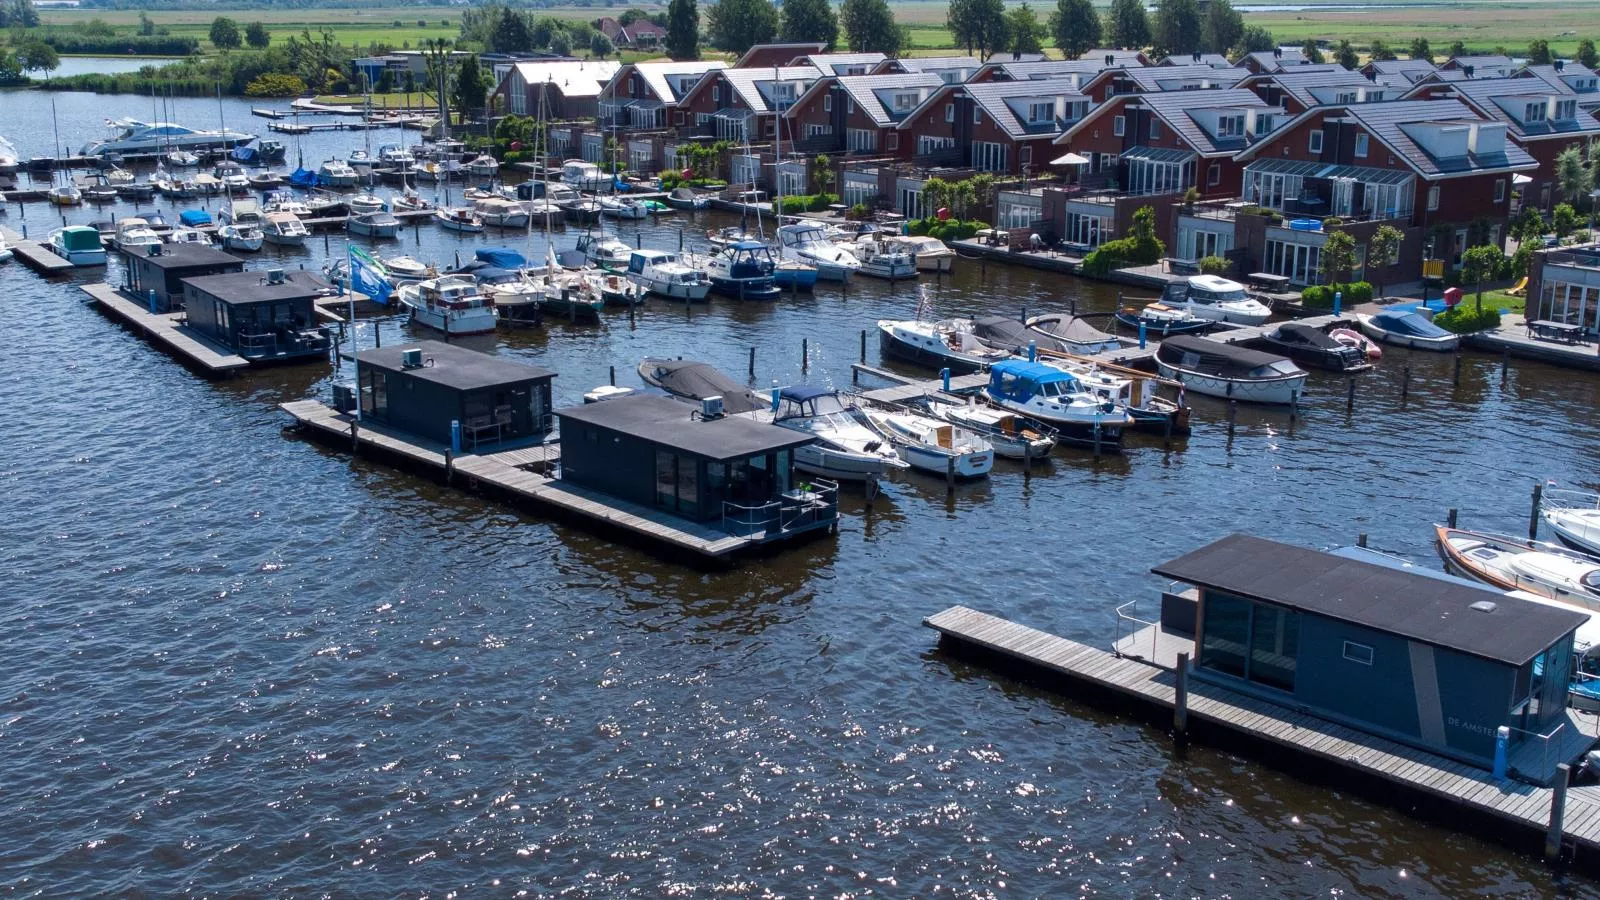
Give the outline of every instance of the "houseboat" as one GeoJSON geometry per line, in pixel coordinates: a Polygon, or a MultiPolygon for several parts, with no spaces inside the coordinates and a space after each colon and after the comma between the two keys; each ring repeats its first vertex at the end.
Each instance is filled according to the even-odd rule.
{"type": "MultiPolygon", "coordinates": [[[[186,279],[244,272],[244,261],[228,253],[206,244],[167,244],[148,248],[142,253],[129,255],[125,262],[123,291],[146,308],[160,313],[183,307],[186,279]]],[[[256,276],[257,280],[266,276],[256,276]]]]}
{"type": "Polygon", "coordinates": [[[1236,401],[1280,405],[1295,405],[1302,394],[1307,374],[1287,358],[1195,336],[1177,335],[1163,339],[1156,352],[1157,369],[1163,377],[1179,381],[1188,389],[1209,396],[1236,401]]]}
{"type": "Polygon", "coordinates": [[[72,225],[53,231],[47,240],[47,248],[52,252],[74,266],[85,267],[106,265],[107,256],[99,230],[93,227],[81,225],[72,225]]]}
{"type": "Polygon", "coordinates": [[[1059,442],[1110,450],[1120,449],[1124,427],[1133,424],[1126,408],[1086,390],[1077,378],[1064,370],[1041,363],[1014,359],[995,363],[990,370],[990,380],[984,391],[984,398],[994,405],[1044,422],[1057,430],[1059,442]]]}
{"type": "Polygon", "coordinates": [[[242,272],[185,278],[183,290],[186,326],[201,333],[233,353],[256,364],[327,361],[332,342],[328,329],[316,326],[315,300],[323,295],[324,284],[301,272],[291,278],[280,268],[264,273],[242,272]]]}
{"type": "Polygon", "coordinates": [[[361,351],[357,356],[360,417],[463,452],[474,452],[484,447],[535,443],[544,440],[553,429],[551,383],[556,376],[551,371],[450,344],[428,340],[361,351]]]}
{"type": "Polygon", "coordinates": [[[453,336],[494,332],[497,322],[493,300],[479,292],[475,279],[469,275],[454,274],[399,286],[398,301],[410,310],[413,322],[441,331],[453,336]]]}

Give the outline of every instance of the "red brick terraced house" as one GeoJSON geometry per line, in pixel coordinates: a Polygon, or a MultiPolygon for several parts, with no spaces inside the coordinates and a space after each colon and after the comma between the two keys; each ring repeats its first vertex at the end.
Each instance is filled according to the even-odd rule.
{"type": "Polygon", "coordinates": [[[939,76],[943,82],[952,84],[965,82],[974,76],[984,65],[974,56],[951,56],[947,57],[921,57],[889,58],[876,65],[869,74],[877,75],[894,74],[933,74],[939,76]]]}
{"type": "Polygon", "coordinates": [[[1512,77],[1519,78],[1534,78],[1542,80],[1556,88],[1564,86],[1572,91],[1578,99],[1578,108],[1600,117],[1600,78],[1595,71],[1574,62],[1558,60],[1555,64],[1547,66],[1525,66],[1512,77]]]}
{"type": "Polygon", "coordinates": [[[795,57],[788,62],[789,66],[814,66],[824,75],[845,76],[869,75],[874,68],[886,61],[887,57],[881,53],[813,53],[795,57]]]}
{"type": "Polygon", "coordinates": [[[1250,75],[1245,70],[1234,68],[1219,70],[1203,64],[1131,68],[1116,68],[1104,69],[1082,83],[1080,89],[1096,104],[1103,104],[1115,96],[1180,91],[1210,90],[1236,87],[1250,75]]]}
{"type": "Polygon", "coordinates": [[[677,110],[682,97],[707,73],[726,68],[726,64],[719,61],[686,61],[682,62],[650,62],[623,65],[600,92],[598,124],[607,129],[619,127],[634,130],[647,130],[681,126],[685,124],[683,114],[677,110]]]}
{"type": "Polygon", "coordinates": [[[1042,172],[1053,156],[1051,142],[1072,124],[1089,112],[1089,98],[1072,89],[1071,82],[1057,78],[1035,81],[971,83],[938,87],[916,108],[898,122],[899,149],[920,166],[955,166],[1006,175],[1042,172]]]}
{"type": "Polygon", "coordinates": [[[1143,65],[1136,60],[1123,64],[1108,62],[1103,58],[1086,57],[1076,60],[1050,60],[1035,62],[990,61],[967,80],[974,83],[996,82],[1013,82],[1064,79],[1071,79],[1075,89],[1105,70],[1112,68],[1133,68],[1143,65]]]}
{"type": "Polygon", "coordinates": [[[794,42],[788,43],[757,44],[751,47],[734,63],[733,68],[770,68],[774,66],[786,66],[799,57],[811,54],[819,54],[825,51],[827,44],[820,42],[794,42]]]}
{"type": "Polygon", "coordinates": [[[776,134],[775,125],[778,114],[794,103],[823,73],[813,65],[742,69],[734,68],[714,70],[701,79],[680,98],[677,111],[683,112],[683,125],[676,125],[680,138],[758,143],[771,140],[776,134]]]}
{"type": "Polygon", "coordinates": [[[1241,86],[1251,89],[1270,105],[1282,106],[1290,115],[1298,115],[1308,109],[1319,106],[1355,104],[1397,99],[1404,90],[1373,82],[1358,72],[1340,69],[1336,71],[1288,71],[1252,77],[1241,86]]]}
{"type": "Polygon", "coordinates": [[[784,113],[782,134],[786,150],[792,148],[808,155],[845,153],[857,157],[911,157],[912,140],[898,130],[897,125],[933,94],[947,84],[938,74],[928,73],[851,76],[826,76],[819,79],[784,113]]]}

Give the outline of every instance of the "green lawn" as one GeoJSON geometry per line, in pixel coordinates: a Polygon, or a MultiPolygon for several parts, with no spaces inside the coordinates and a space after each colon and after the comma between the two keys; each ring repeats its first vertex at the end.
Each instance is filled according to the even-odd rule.
{"type": "MultiPolygon", "coordinates": [[[[1525,310],[1525,298],[1508,295],[1502,290],[1485,290],[1482,295],[1484,308],[1503,310],[1521,315],[1525,310]]],[[[1474,304],[1476,300],[1476,293],[1469,289],[1463,289],[1463,304],[1474,304]]]]}

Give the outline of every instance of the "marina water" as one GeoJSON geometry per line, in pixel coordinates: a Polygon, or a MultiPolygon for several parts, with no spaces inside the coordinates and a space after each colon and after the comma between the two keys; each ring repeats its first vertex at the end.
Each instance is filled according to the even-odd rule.
{"type": "MultiPolygon", "coordinates": [[[[208,384],[83,305],[77,284],[121,277],[118,267],[52,284],[15,263],[0,268],[8,314],[0,402],[4,664],[0,666],[0,873],[15,894],[440,894],[472,888],[491,895],[1166,896],[1596,896],[1596,883],[1372,802],[1201,746],[1176,755],[1165,733],[941,656],[920,618],[958,602],[1104,647],[1117,603],[1158,597],[1150,566],[1235,530],[1321,548],[1369,534],[1371,545],[1432,563],[1429,525],[1455,505],[1467,526],[1520,531],[1535,480],[1593,486],[1599,472],[1593,378],[1533,364],[1468,355],[1455,386],[1451,357],[1389,352],[1346,409],[1344,381],[1314,373],[1301,415],[1242,408],[1231,440],[1223,405],[1197,397],[1192,439],[1134,443],[1121,458],[1062,452],[1030,476],[1012,465],[947,497],[942,481],[912,476],[888,485],[873,507],[847,496],[840,536],[712,575],[283,435],[279,401],[326,395],[337,375],[326,365],[279,369],[208,384]]],[[[758,383],[849,383],[863,328],[876,363],[875,320],[913,315],[915,290],[863,280],[759,307],[720,301],[688,311],[652,301],[633,322],[613,311],[599,327],[556,325],[463,343],[555,369],[558,406],[653,355],[699,357],[743,378],[754,346],[758,383]]],[[[1112,308],[1115,289],[1030,270],[961,260],[954,278],[930,282],[937,315],[1112,308]]],[[[479,246],[508,244],[540,257],[542,234],[459,238],[426,226],[381,250],[449,262],[479,246]]],[[[64,139],[79,147],[119,105],[139,116],[149,99],[58,95],[64,139]]],[[[8,93],[7,129],[24,156],[51,153],[47,96],[8,93]]],[[[625,239],[667,248],[730,219],[707,215],[621,229],[625,239]]],[[[308,165],[361,144],[359,133],[304,137],[308,165]]],[[[262,253],[250,266],[321,267],[320,236],[301,254],[262,253]]],[[[216,101],[179,101],[178,121],[214,125],[216,101]]],[[[229,126],[262,130],[241,102],[225,101],[229,126]]],[[[413,334],[395,318],[379,324],[386,345],[413,334]]],[[[31,205],[29,231],[48,228],[51,211],[31,205]]],[[[69,210],[74,223],[132,211],[69,210]]]]}

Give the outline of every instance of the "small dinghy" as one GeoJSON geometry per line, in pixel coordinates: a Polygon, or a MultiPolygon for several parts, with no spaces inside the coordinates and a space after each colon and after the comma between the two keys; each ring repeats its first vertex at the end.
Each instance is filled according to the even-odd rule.
{"type": "Polygon", "coordinates": [[[1540,517],[1564,545],[1600,558],[1600,494],[1587,491],[1546,489],[1540,497],[1540,517]]]}
{"type": "Polygon", "coordinates": [[[1179,381],[1188,389],[1217,398],[1265,404],[1289,405],[1297,403],[1308,375],[1287,358],[1195,336],[1177,335],[1163,340],[1156,351],[1157,368],[1163,377],[1179,381]]]}
{"type": "Polygon", "coordinates": [[[994,449],[987,441],[975,433],[946,421],[910,413],[868,408],[864,412],[869,422],[898,449],[903,460],[912,468],[937,475],[968,479],[986,477],[993,468],[994,449]]]}
{"type": "Polygon", "coordinates": [[[1376,360],[1381,358],[1383,354],[1382,348],[1379,344],[1358,331],[1347,328],[1334,328],[1328,332],[1330,338],[1348,347],[1354,347],[1362,351],[1368,360],[1376,360]]]}
{"type": "Polygon", "coordinates": [[[1289,322],[1260,338],[1274,352],[1280,353],[1300,364],[1334,372],[1351,373],[1369,370],[1372,366],[1363,350],[1338,341],[1314,326],[1289,322]]]}
{"type": "Polygon", "coordinates": [[[1356,318],[1363,333],[1375,340],[1419,350],[1440,351],[1453,351],[1459,346],[1460,337],[1440,327],[1421,314],[1413,311],[1392,310],[1371,315],[1357,314],[1356,318]]]}
{"type": "Polygon", "coordinates": [[[698,194],[691,189],[686,187],[674,188],[667,196],[666,203],[671,207],[682,210],[699,210],[706,209],[709,205],[709,197],[698,194]]]}
{"type": "Polygon", "coordinates": [[[1042,422],[1008,411],[984,405],[955,405],[935,402],[928,405],[929,412],[936,417],[974,432],[988,441],[997,456],[1013,459],[1041,459],[1049,456],[1056,444],[1056,430],[1042,422]]]}
{"type": "Polygon", "coordinates": [[[1436,526],[1436,546],[1447,570],[1454,574],[1480,581],[1506,591],[1518,590],[1600,611],[1600,561],[1557,545],[1502,535],[1436,526]]]}

